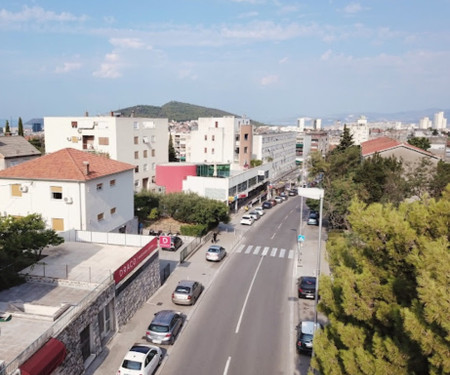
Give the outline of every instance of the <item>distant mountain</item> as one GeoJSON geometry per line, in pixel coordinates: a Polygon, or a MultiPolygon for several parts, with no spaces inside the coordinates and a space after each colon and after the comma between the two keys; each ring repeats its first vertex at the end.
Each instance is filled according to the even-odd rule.
{"type": "MultiPolygon", "coordinates": [[[[186,121],[196,120],[200,117],[218,117],[231,116],[239,117],[241,116],[224,111],[176,101],[172,101],[160,107],[148,105],[138,105],[131,107],[120,109],[113,112],[118,112],[125,116],[129,116],[133,113],[135,117],[163,118],[167,118],[171,121],[181,122],[186,121]]],[[[261,123],[251,120],[254,125],[266,125],[261,123]]]]}

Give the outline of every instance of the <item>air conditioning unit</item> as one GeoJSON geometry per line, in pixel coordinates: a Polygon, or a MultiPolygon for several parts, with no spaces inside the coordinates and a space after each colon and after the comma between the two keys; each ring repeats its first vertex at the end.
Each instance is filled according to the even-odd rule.
{"type": "Polygon", "coordinates": [[[22,185],[21,184],[20,188],[19,188],[22,193],[24,193],[28,192],[28,186],[22,185]]]}
{"type": "Polygon", "coordinates": [[[147,136],[144,136],[143,139],[143,143],[149,143],[149,140],[147,136]]]}
{"type": "Polygon", "coordinates": [[[64,197],[64,202],[67,204],[71,204],[73,203],[73,199],[70,197],[64,197]]]}

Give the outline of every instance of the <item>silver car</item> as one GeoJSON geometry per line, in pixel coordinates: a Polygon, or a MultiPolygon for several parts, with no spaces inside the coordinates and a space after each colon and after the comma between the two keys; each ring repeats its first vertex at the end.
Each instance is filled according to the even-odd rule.
{"type": "Polygon", "coordinates": [[[221,260],[225,257],[226,253],[226,249],[219,245],[211,245],[207,251],[206,254],[206,260],[211,261],[219,261],[221,260]]]}
{"type": "Polygon", "coordinates": [[[146,337],[148,341],[158,344],[166,344],[173,345],[175,339],[178,335],[181,329],[184,322],[184,318],[180,312],[176,312],[172,310],[163,310],[156,313],[146,332],[146,337]]]}
{"type": "Polygon", "coordinates": [[[192,280],[183,280],[178,283],[172,295],[172,302],[176,304],[187,305],[191,305],[195,303],[200,295],[203,289],[202,284],[196,281],[192,280]]]}

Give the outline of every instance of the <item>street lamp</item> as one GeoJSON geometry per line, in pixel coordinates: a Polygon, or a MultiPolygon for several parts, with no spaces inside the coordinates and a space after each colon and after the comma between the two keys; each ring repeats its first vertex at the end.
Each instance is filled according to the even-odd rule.
{"type": "MultiPolygon", "coordinates": [[[[314,316],[314,330],[317,323],[317,309],[318,299],[319,283],[321,260],[321,245],[322,223],[322,215],[323,205],[324,189],[316,188],[298,188],[298,194],[303,198],[304,197],[312,199],[320,199],[319,224],[319,234],[318,241],[319,241],[317,254],[316,269],[316,286],[315,293],[314,316]]],[[[303,213],[301,211],[301,218],[303,213]]],[[[300,226],[300,230],[302,229],[300,226]]]]}

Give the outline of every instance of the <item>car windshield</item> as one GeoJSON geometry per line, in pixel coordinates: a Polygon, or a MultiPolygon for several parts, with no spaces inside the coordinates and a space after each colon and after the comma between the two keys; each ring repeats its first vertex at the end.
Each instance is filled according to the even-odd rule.
{"type": "Polygon", "coordinates": [[[313,339],[313,335],[304,333],[301,333],[300,335],[300,339],[303,341],[312,341],[313,339]]]}
{"type": "Polygon", "coordinates": [[[169,327],[165,325],[153,324],[151,324],[149,328],[150,330],[151,331],[156,332],[160,332],[162,333],[167,332],[169,331],[169,327]]]}
{"type": "Polygon", "coordinates": [[[314,289],[315,287],[315,280],[313,279],[303,279],[301,282],[301,287],[305,289],[314,289]]]}
{"type": "Polygon", "coordinates": [[[188,294],[190,292],[190,288],[185,286],[178,286],[175,291],[177,293],[188,294]]]}
{"type": "Polygon", "coordinates": [[[127,360],[125,359],[122,364],[122,367],[129,370],[141,370],[142,366],[142,363],[137,361],[127,360]]]}
{"type": "Polygon", "coordinates": [[[210,248],[209,247],[208,252],[213,253],[218,253],[219,251],[219,249],[217,248],[210,248]]]}

